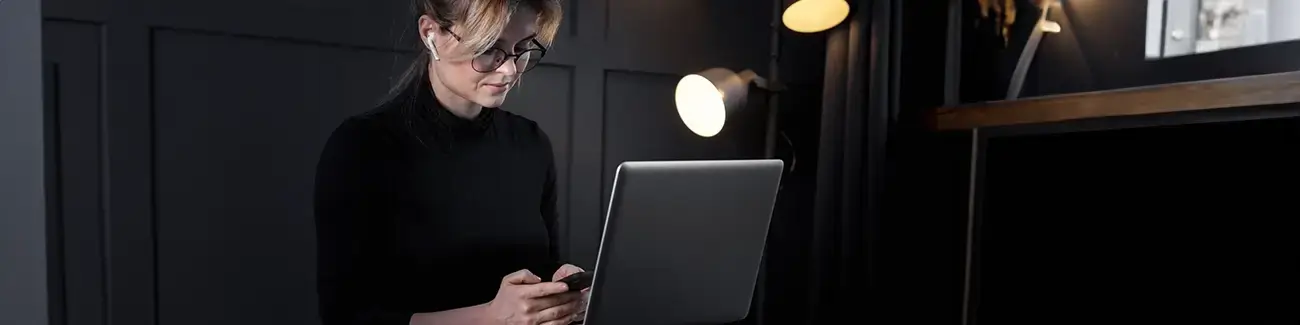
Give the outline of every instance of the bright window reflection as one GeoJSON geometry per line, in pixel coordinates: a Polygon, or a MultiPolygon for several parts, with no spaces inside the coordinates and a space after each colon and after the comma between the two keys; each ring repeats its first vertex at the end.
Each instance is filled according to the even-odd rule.
{"type": "Polygon", "coordinates": [[[1148,0],[1146,50],[1146,58],[1158,58],[1210,52],[1227,49],[1300,39],[1300,0],[1148,0]]]}

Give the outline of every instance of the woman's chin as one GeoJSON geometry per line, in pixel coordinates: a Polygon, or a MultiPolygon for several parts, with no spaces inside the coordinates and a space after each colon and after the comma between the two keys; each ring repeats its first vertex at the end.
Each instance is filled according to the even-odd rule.
{"type": "Polygon", "coordinates": [[[477,104],[484,107],[494,107],[492,108],[500,107],[504,103],[506,96],[505,92],[497,94],[481,94],[477,96],[474,101],[477,104]]]}

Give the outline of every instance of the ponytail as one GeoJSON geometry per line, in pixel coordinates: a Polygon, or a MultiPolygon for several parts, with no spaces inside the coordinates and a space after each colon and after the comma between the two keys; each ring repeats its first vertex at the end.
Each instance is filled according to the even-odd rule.
{"type": "Polygon", "coordinates": [[[421,51],[417,56],[410,64],[408,68],[400,75],[388,93],[389,100],[398,95],[413,86],[413,84],[419,82],[418,78],[426,75],[430,62],[430,53],[427,51],[421,51]]]}

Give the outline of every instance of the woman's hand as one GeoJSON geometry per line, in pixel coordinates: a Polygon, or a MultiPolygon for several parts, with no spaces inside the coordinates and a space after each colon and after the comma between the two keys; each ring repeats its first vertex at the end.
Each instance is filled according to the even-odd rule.
{"type": "MultiPolygon", "coordinates": [[[[566,264],[562,266],[553,274],[552,281],[558,281],[573,274],[584,272],[586,272],[581,268],[571,264],[566,264]]],[[[585,320],[586,311],[590,288],[586,288],[581,291],[581,298],[578,302],[579,307],[578,311],[573,319],[576,322],[585,320]]]]}
{"type": "Polygon", "coordinates": [[[571,264],[565,264],[555,271],[552,277],[552,281],[558,281],[570,275],[574,274],[585,271],[581,268],[571,264]]]}
{"type": "Polygon", "coordinates": [[[527,270],[519,270],[503,278],[496,297],[485,306],[486,316],[497,324],[514,325],[565,325],[575,320],[581,307],[581,292],[567,292],[567,285],[561,282],[541,282],[541,279],[527,270]]]}

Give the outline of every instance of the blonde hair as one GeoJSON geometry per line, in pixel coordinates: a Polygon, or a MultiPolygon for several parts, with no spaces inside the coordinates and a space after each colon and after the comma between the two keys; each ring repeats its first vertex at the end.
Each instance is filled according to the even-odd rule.
{"type": "MultiPolygon", "coordinates": [[[[478,55],[490,49],[503,32],[515,10],[521,5],[526,5],[538,12],[537,22],[538,26],[536,40],[548,49],[552,45],[563,15],[559,0],[414,0],[412,8],[416,17],[427,15],[443,28],[450,29],[454,26],[460,26],[458,34],[463,45],[459,48],[468,50],[466,54],[478,55]]],[[[398,94],[411,87],[417,79],[425,74],[430,58],[430,53],[424,46],[423,41],[417,37],[418,47],[423,50],[405,71],[399,76],[390,89],[388,101],[394,100],[398,94]]]]}
{"type": "Polygon", "coordinates": [[[464,50],[469,54],[476,55],[484,52],[491,48],[500,36],[514,13],[522,4],[538,12],[537,25],[537,40],[545,46],[550,47],[558,30],[563,15],[559,0],[416,0],[420,5],[420,14],[431,16],[443,28],[459,27],[456,33],[464,50]]]}

